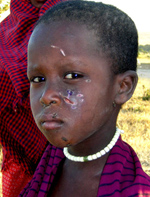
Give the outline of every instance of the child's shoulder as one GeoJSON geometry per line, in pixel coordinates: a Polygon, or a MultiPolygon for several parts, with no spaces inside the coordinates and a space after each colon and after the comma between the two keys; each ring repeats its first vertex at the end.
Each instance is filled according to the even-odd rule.
{"type": "Polygon", "coordinates": [[[150,196],[150,178],[143,170],[141,166],[141,164],[137,156],[137,155],[131,146],[125,142],[120,137],[116,144],[112,150],[109,156],[103,172],[100,186],[102,191],[107,191],[107,194],[108,195],[113,195],[117,196],[118,194],[122,196],[143,196],[147,195],[150,196]],[[106,189],[106,184],[103,183],[108,183],[109,181],[109,184],[107,184],[107,190],[106,189]]]}

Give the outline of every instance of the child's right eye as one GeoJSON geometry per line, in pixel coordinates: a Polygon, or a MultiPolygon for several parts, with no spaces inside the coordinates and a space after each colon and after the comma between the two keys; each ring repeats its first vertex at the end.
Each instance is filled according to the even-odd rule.
{"type": "Polygon", "coordinates": [[[43,77],[38,76],[36,77],[31,78],[30,82],[37,83],[39,83],[45,81],[45,78],[43,77]]]}

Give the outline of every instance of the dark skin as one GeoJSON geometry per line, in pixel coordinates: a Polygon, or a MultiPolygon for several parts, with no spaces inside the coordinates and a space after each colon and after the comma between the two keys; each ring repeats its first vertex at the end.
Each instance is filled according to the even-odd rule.
{"type": "MultiPolygon", "coordinates": [[[[136,86],[137,80],[137,74],[133,71],[128,71],[122,74],[114,75],[110,68],[111,64],[104,54],[97,53],[96,39],[91,29],[90,32],[85,26],[67,22],[54,22],[48,25],[40,24],[34,31],[29,43],[28,54],[28,77],[31,83],[30,90],[31,107],[36,124],[51,144],[58,147],[64,147],[69,145],[69,151],[72,155],[83,156],[94,154],[104,148],[111,141],[116,129],[116,121],[121,105],[127,101],[132,95],[136,86]],[[71,96],[67,96],[68,90],[73,92],[71,96]],[[114,101],[117,107],[112,106],[114,101]],[[57,117],[54,118],[54,113],[57,113],[57,117]],[[78,98],[79,94],[83,99],[78,98]]],[[[70,161],[66,158],[63,164],[59,168],[60,170],[57,175],[54,184],[50,191],[50,196],[68,197],[72,196],[74,197],[81,196],[94,197],[97,195],[101,174],[108,157],[109,153],[96,160],[84,163],[70,161]]]]}
{"type": "Polygon", "coordinates": [[[61,170],[58,173],[56,180],[53,185],[48,196],[53,196],[55,197],[60,196],[64,196],[68,197],[72,196],[73,197],[82,196],[93,197],[97,196],[98,188],[101,176],[101,174],[108,156],[108,154],[104,156],[102,157],[104,158],[97,159],[97,160],[86,163],[73,162],[66,159],[61,170]]]}
{"type": "Polygon", "coordinates": [[[31,4],[35,7],[37,8],[41,8],[42,6],[47,0],[31,0],[31,4]]]}
{"type": "Polygon", "coordinates": [[[31,4],[36,7],[39,8],[43,7],[41,6],[47,1],[45,0],[31,0],[31,4]]]}

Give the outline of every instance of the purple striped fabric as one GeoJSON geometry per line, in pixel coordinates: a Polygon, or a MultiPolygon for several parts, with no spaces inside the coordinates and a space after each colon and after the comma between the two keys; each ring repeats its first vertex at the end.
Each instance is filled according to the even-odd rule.
{"type": "MultiPolygon", "coordinates": [[[[150,196],[150,177],[143,171],[139,160],[136,154],[133,149],[119,138],[115,146],[112,150],[109,156],[102,173],[97,194],[97,197],[112,196],[118,197],[123,196],[121,197],[146,196],[150,196]]],[[[18,197],[47,196],[56,173],[60,162],[64,157],[62,149],[56,148],[50,145],[48,145],[47,149],[46,149],[33,177],[33,178],[30,182],[24,189],[18,197]]]]}

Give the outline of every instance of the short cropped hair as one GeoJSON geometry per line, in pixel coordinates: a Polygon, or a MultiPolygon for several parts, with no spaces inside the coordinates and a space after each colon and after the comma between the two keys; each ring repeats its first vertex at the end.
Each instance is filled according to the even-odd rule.
{"type": "Polygon", "coordinates": [[[96,37],[98,50],[100,50],[106,57],[110,59],[111,63],[111,67],[114,74],[118,74],[130,70],[136,71],[137,63],[138,43],[138,39],[137,30],[134,23],[130,17],[122,11],[115,7],[111,5],[104,4],[99,2],[87,1],[65,1],[67,2],[60,3],[54,6],[45,13],[39,20],[36,25],[37,27],[41,23],[48,24],[55,21],[68,21],[75,22],[81,25],[86,25],[88,30],[94,30],[95,35],[96,37]]]}

